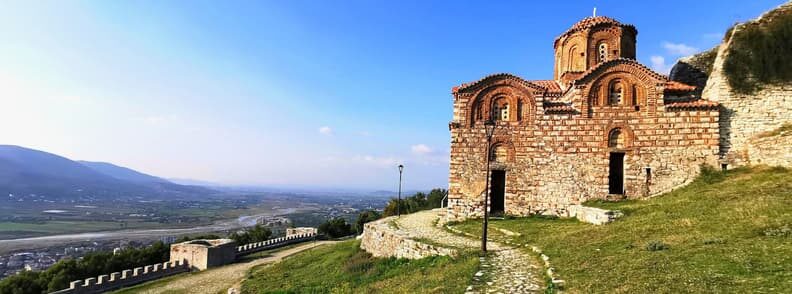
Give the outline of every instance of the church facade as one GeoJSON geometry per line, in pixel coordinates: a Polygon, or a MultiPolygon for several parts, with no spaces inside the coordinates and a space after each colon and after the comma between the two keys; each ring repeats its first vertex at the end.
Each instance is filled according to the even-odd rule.
{"type": "Polygon", "coordinates": [[[571,207],[592,199],[632,199],[652,196],[688,183],[697,175],[702,164],[717,166],[719,149],[719,105],[715,102],[703,100],[695,94],[695,87],[671,80],[636,61],[636,27],[607,17],[599,16],[582,19],[554,40],[554,74],[552,80],[526,80],[508,73],[495,74],[453,88],[453,119],[450,123],[451,145],[449,184],[449,201],[445,220],[459,220],[483,215],[483,197],[488,188],[491,196],[490,213],[523,216],[533,214],[572,215],[571,207]],[[491,120],[496,125],[491,144],[487,145],[484,123],[491,120]],[[490,186],[486,187],[486,167],[488,159],[492,168],[490,186]]]}

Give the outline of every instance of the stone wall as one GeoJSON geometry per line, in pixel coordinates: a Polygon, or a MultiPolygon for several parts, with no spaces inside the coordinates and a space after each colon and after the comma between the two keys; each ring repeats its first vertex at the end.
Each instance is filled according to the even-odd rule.
{"type": "Polygon", "coordinates": [[[389,257],[413,259],[418,259],[431,256],[456,256],[455,250],[424,243],[410,238],[407,234],[397,229],[393,223],[397,217],[393,216],[374,221],[364,224],[364,231],[361,238],[361,248],[376,257],[389,257]]]}
{"type": "Polygon", "coordinates": [[[202,270],[209,268],[220,266],[234,262],[237,255],[237,247],[235,241],[228,239],[219,239],[215,240],[195,240],[171,245],[170,256],[170,261],[184,261],[190,265],[193,269],[202,270]]]}
{"type": "Polygon", "coordinates": [[[83,280],[72,281],[69,288],[53,292],[53,294],[85,294],[102,293],[137,284],[158,279],[176,274],[190,271],[190,266],[185,262],[179,260],[174,262],[168,262],[130,269],[119,272],[115,272],[108,275],[102,275],[96,278],[90,278],[83,280]]]}
{"type": "Polygon", "coordinates": [[[792,166],[792,129],[785,131],[780,131],[776,134],[771,135],[767,134],[760,134],[751,139],[746,146],[746,153],[750,155],[749,158],[752,164],[764,164],[772,166],[792,166]]]}
{"type": "Polygon", "coordinates": [[[303,242],[313,240],[315,239],[316,235],[315,233],[309,233],[305,234],[299,234],[282,237],[260,242],[252,243],[236,247],[236,257],[242,256],[258,252],[277,248],[289,245],[303,242]]]}
{"type": "MultiPolygon", "coordinates": [[[[720,144],[722,163],[727,164],[731,167],[754,164],[773,162],[780,165],[788,166],[792,164],[784,155],[792,152],[792,145],[759,146],[754,144],[761,141],[754,140],[759,135],[779,128],[786,123],[792,122],[792,84],[764,85],[762,89],[752,94],[740,94],[732,90],[724,73],[723,65],[728,56],[727,52],[732,39],[728,35],[725,42],[718,47],[717,56],[714,61],[713,68],[702,94],[703,98],[720,102],[722,107],[719,124],[720,132],[720,144]],[[780,157],[771,158],[777,153],[780,157]]],[[[792,3],[786,3],[775,10],[792,10],[792,3]]],[[[738,32],[743,24],[738,24],[731,32],[738,32]]],[[[755,21],[762,21],[761,17],[755,21]]]]}
{"type": "Polygon", "coordinates": [[[288,237],[294,235],[314,235],[318,234],[318,232],[317,228],[311,227],[296,227],[294,228],[287,228],[286,231],[286,237],[288,237]]]}

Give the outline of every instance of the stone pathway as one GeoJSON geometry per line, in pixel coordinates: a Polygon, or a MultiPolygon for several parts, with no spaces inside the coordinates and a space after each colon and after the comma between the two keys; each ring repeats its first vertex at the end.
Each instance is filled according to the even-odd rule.
{"type": "MultiPolygon", "coordinates": [[[[527,253],[519,249],[511,247],[489,240],[488,248],[491,253],[486,257],[481,257],[481,265],[479,271],[473,276],[473,284],[468,287],[466,293],[540,293],[544,291],[543,284],[542,268],[538,261],[527,253]]],[[[479,248],[481,241],[453,234],[435,225],[438,218],[437,211],[433,211],[423,211],[403,216],[395,222],[400,230],[409,234],[413,239],[427,239],[446,246],[460,248],[479,248]]]]}

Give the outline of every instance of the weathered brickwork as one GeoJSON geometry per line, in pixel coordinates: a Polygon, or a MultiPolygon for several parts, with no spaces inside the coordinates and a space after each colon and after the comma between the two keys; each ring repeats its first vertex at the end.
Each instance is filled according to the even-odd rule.
{"type": "Polygon", "coordinates": [[[701,164],[717,165],[719,149],[719,104],[700,99],[694,94],[695,87],[673,81],[635,61],[635,29],[609,18],[596,17],[585,19],[563,34],[555,43],[557,54],[564,60],[556,60],[556,79],[551,81],[528,81],[509,74],[497,74],[453,88],[454,104],[453,119],[449,126],[451,134],[451,153],[449,183],[449,203],[445,221],[482,216],[487,146],[484,122],[492,119],[497,126],[490,147],[490,160],[493,170],[505,172],[503,213],[511,215],[547,214],[575,216],[570,207],[591,199],[649,197],[688,183],[697,175],[701,164]],[[577,55],[567,55],[565,39],[585,44],[577,55]],[[599,53],[592,44],[606,44],[608,50],[596,58],[590,56],[599,53]],[[613,168],[613,160],[618,160],[622,166],[613,168]]]}

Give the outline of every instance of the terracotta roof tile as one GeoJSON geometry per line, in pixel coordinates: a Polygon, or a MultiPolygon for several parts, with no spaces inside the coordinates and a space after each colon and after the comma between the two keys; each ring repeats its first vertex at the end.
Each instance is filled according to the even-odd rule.
{"type": "Polygon", "coordinates": [[[665,90],[668,91],[679,91],[686,92],[695,90],[697,88],[694,86],[688,85],[680,82],[674,81],[667,81],[665,85],[665,90]]]}
{"type": "Polygon", "coordinates": [[[628,24],[624,24],[612,18],[603,16],[597,16],[593,17],[586,17],[572,25],[569,29],[560,35],[555,39],[556,42],[561,38],[574,32],[586,29],[605,24],[613,25],[635,30],[635,26],[628,24]]]}
{"type": "Polygon", "coordinates": [[[546,89],[547,89],[548,93],[551,94],[560,94],[563,92],[559,84],[554,80],[534,80],[529,82],[533,83],[546,89]]]}
{"type": "Polygon", "coordinates": [[[668,80],[668,77],[654,71],[645,65],[633,59],[625,58],[617,58],[602,62],[597,64],[590,68],[586,71],[581,74],[579,78],[575,81],[575,85],[577,82],[586,78],[596,71],[607,66],[614,64],[623,63],[627,63],[634,64],[642,68],[656,78],[662,80],[668,80]]]}

